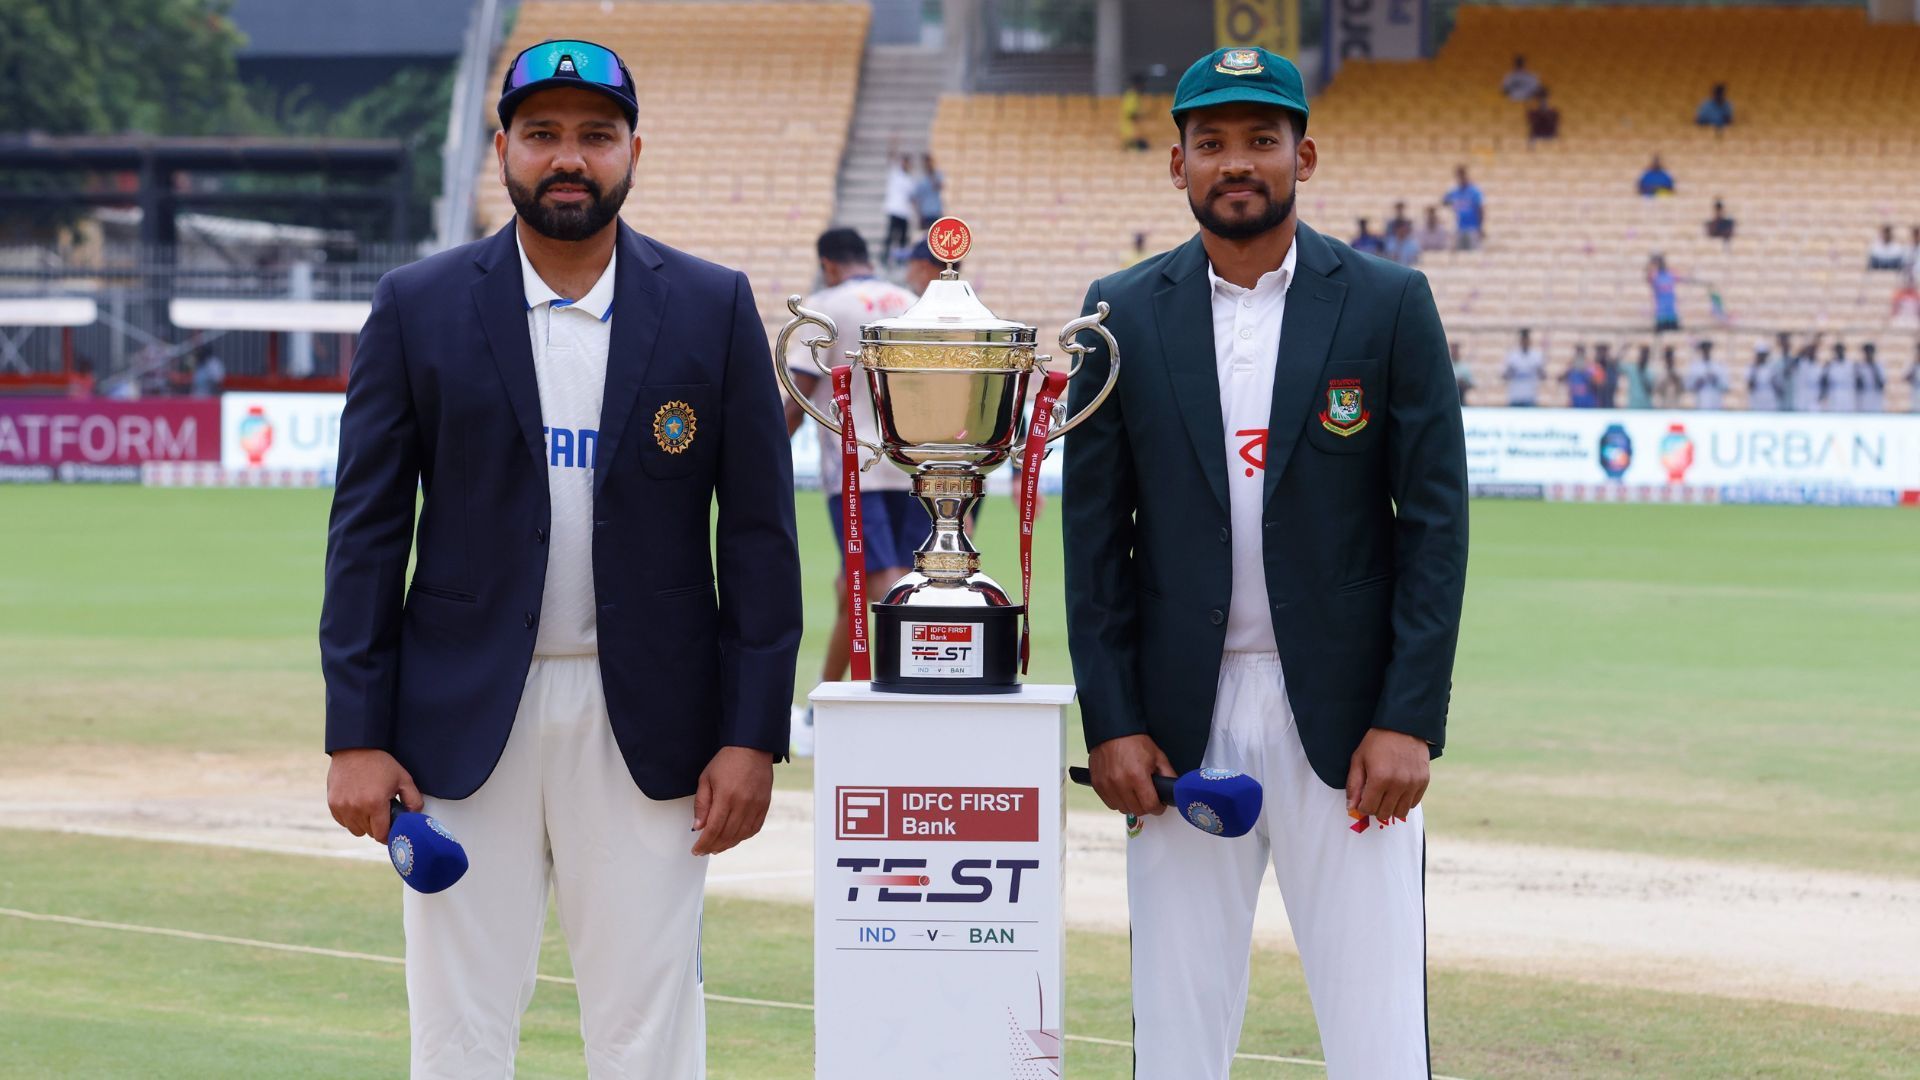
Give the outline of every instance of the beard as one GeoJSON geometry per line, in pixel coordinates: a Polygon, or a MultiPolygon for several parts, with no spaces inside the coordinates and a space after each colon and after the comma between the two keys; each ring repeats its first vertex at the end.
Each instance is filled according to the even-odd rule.
{"type": "Polygon", "coordinates": [[[1259,180],[1239,181],[1231,181],[1232,186],[1249,187],[1266,198],[1266,211],[1243,219],[1226,219],[1213,208],[1219,190],[1229,184],[1226,180],[1216,184],[1204,199],[1197,199],[1189,192],[1190,209],[1201,227],[1213,234],[1229,241],[1246,241],[1262,235],[1280,226],[1293,213],[1297,193],[1291,184],[1284,201],[1274,201],[1270,187],[1259,180]]]}
{"type": "Polygon", "coordinates": [[[537,186],[530,188],[509,175],[505,183],[518,216],[538,233],[550,239],[567,242],[581,241],[597,233],[616,218],[630,190],[633,177],[630,169],[624,178],[610,190],[603,191],[599,185],[584,174],[557,173],[543,178],[537,186]],[[562,183],[580,186],[589,197],[582,203],[569,205],[548,205],[540,200],[553,187],[562,183]]]}

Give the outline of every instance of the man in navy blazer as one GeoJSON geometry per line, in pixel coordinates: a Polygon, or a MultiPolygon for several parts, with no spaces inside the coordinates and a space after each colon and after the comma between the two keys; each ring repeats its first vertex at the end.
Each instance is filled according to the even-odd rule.
{"type": "Polygon", "coordinates": [[[470,873],[443,894],[404,894],[414,1077],[509,1075],[552,882],[578,978],[589,1067],[595,1075],[690,1077],[704,1067],[698,932],[705,859],[758,832],[770,801],[772,761],[784,752],[802,616],[789,449],[765,334],[745,276],[655,243],[618,220],[641,148],[631,77],[617,55],[591,42],[557,41],[527,49],[508,70],[495,146],[517,218],[493,236],[394,271],[379,282],[350,375],[329,536],[321,629],[331,810],[346,829],[387,841],[389,799],[427,810],[468,848],[470,873]]]}

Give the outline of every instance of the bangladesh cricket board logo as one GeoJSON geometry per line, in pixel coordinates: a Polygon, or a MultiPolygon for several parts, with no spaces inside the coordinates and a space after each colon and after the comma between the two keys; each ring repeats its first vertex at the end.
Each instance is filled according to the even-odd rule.
{"type": "Polygon", "coordinates": [[[1357,379],[1329,379],[1327,391],[1327,408],[1318,416],[1323,427],[1337,435],[1348,437],[1364,429],[1370,420],[1370,412],[1364,408],[1362,383],[1357,379]]]}

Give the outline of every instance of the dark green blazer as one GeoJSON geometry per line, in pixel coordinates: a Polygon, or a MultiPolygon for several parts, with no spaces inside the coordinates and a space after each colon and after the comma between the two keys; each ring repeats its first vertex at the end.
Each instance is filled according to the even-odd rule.
{"type": "MultiPolygon", "coordinates": [[[[1324,237],[1302,224],[1298,228],[1296,269],[1285,304],[1266,455],[1263,545],[1267,595],[1290,700],[1308,759],[1327,785],[1344,787],[1352,753],[1370,727],[1380,727],[1425,738],[1438,756],[1444,740],[1467,560],[1467,485],[1462,416],[1443,329],[1425,276],[1324,237]],[[1335,408],[1327,427],[1331,384],[1357,379],[1368,422],[1357,429],[1335,408]]],[[[1085,309],[1106,300],[1121,359],[1119,381],[1108,403],[1066,438],[1063,510],[1069,641],[1088,747],[1124,735],[1148,733],[1182,772],[1199,766],[1207,745],[1232,589],[1226,454],[1205,250],[1198,235],[1186,244],[1093,283],[1085,309]]],[[[1068,394],[1076,411],[1099,391],[1111,364],[1104,345],[1088,355],[1068,394]]]]}

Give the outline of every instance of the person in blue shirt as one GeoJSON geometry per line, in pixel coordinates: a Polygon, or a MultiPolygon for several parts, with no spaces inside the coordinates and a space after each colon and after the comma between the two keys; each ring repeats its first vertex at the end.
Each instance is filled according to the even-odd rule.
{"type": "Polygon", "coordinates": [[[1567,386],[1569,405],[1574,408],[1594,408],[1596,404],[1594,372],[1587,358],[1587,350],[1585,344],[1575,344],[1572,362],[1559,380],[1567,386]]]}
{"type": "Polygon", "coordinates": [[[1637,183],[1638,194],[1649,198],[1673,194],[1675,190],[1675,183],[1671,174],[1665,169],[1659,156],[1656,153],[1648,167],[1641,175],[1637,183]]]}
{"type": "Polygon", "coordinates": [[[1456,215],[1455,249],[1460,250],[1472,250],[1480,247],[1484,237],[1484,198],[1480,189],[1469,180],[1466,167],[1462,165],[1456,168],[1456,186],[1443,196],[1443,200],[1456,215]]]}
{"type": "Polygon", "coordinates": [[[1357,220],[1358,232],[1349,245],[1355,250],[1369,254],[1381,256],[1385,256],[1385,243],[1381,236],[1370,232],[1367,218],[1361,218],[1357,220]]]}
{"type": "Polygon", "coordinates": [[[1656,254],[1651,257],[1647,272],[1647,280],[1653,293],[1655,322],[1654,329],[1655,333],[1678,330],[1681,326],[1677,308],[1677,284],[1683,280],[1669,269],[1663,255],[1656,254]]]}
{"type": "Polygon", "coordinates": [[[1726,87],[1723,82],[1713,87],[1709,98],[1700,105],[1696,112],[1695,123],[1700,126],[1711,126],[1718,134],[1734,122],[1733,109],[1726,95],[1726,87]]]}

